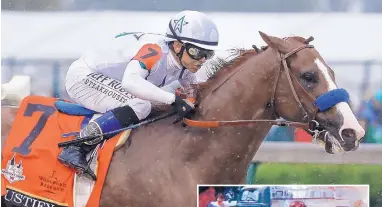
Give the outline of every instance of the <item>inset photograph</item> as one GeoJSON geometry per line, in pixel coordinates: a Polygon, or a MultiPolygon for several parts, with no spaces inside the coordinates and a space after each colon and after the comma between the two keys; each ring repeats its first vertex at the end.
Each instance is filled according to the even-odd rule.
{"type": "Polygon", "coordinates": [[[369,185],[198,185],[198,207],[227,207],[232,206],[243,207],[241,206],[250,207],[369,207],[369,185]]]}

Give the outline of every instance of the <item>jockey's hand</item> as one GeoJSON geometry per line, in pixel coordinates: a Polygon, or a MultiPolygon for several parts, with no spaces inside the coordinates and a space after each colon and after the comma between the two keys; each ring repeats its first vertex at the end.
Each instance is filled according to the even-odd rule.
{"type": "Polygon", "coordinates": [[[179,96],[176,96],[175,102],[172,104],[177,112],[177,113],[179,116],[179,118],[189,118],[191,114],[195,108],[194,104],[189,100],[187,99],[183,99],[179,96]]]}

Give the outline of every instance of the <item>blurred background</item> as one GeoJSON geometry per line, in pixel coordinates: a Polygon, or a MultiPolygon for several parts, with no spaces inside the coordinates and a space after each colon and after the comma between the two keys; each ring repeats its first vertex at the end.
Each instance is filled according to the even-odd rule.
{"type": "MultiPolygon", "coordinates": [[[[169,19],[176,13],[185,9],[198,10],[206,13],[214,19],[220,32],[220,44],[222,49],[218,55],[224,57],[224,50],[236,47],[250,48],[254,44],[258,46],[266,45],[257,32],[262,31],[270,35],[281,37],[296,35],[306,37],[312,36],[316,39],[312,43],[335,72],[337,84],[349,91],[352,101],[352,108],[367,132],[362,144],[357,151],[342,155],[327,155],[323,149],[311,144],[312,138],[302,130],[282,127],[272,127],[264,143],[248,169],[247,183],[282,184],[302,183],[309,184],[329,184],[334,183],[371,184],[372,206],[382,206],[382,162],[379,157],[382,153],[382,71],[382,0],[239,0],[235,1],[221,0],[84,0],[1,0],[1,82],[6,83],[16,75],[26,75],[30,77],[32,94],[51,96],[69,99],[64,88],[65,74],[70,64],[84,52],[96,44],[102,45],[105,39],[109,39],[122,32],[142,32],[165,33],[169,19]]],[[[201,82],[207,79],[210,72],[207,66],[197,74],[201,82]]]]}

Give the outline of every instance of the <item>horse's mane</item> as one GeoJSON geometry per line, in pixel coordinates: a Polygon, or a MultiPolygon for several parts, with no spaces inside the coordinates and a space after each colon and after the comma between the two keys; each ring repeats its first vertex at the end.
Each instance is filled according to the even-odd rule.
{"type": "MultiPolygon", "coordinates": [[[[250,57],[261,53],[266,50],[269,46],[263,46],[259,48],[255,45],[252,45],[253,49],[236,48],[228,50],[231,54],[228,58],[231,57],[235,57],[229,60],[226,60],[222,58],[217,58],[211,61],[209,66],[207,66],[206,71],[207,71],[208,81],[200,83],[193,87],[198,87],[198,92],[197,97],[198,101],[204,98],[202,94],[204,94],[204,91],[209,89],[213,83],[220,79],[227,74],[230,74],[239,65],[250,57]]],[[[315,39],[311,36],[306,39],[302,37],[298,36],[292,36],[283,38],[284,41],[287,41],[287,39],[294,39],[302,43],[308,44],[315,39]]]]}
{"type": "Polygon", "coordinates": [[[242,56],[242,55],[248,51],[248,49],[240,48],[234,48],[232,49],[227,50],[227,51],[229,54],[227,58],[223,58],[219,57],[216,58],[211,60],[207,65],[206,67],[206,71],[208,79],[215,77],[216,73],[221,69],[227,67],[228,67],[236,62],[236,60],[242,56]]]}
{"type": "Polygon", "coordinates": [[[231,53],[230,54],[227,59],[219,58],[219,57],[211,61],[206,68],[206,74],[207,72],[208,81],[200,83],[194,86],[198,88],[198,92],[197,96],[199,101],[202,98],[201,95],[204,91],[209,89],[213,83],[222,78],[227,74],[229,74],[236,69],[238,65],[239,65],[244,61],[255,54],[259,54],[263,51],[256,48],[258,47],[254,46],[253,45],[254,49],[234,48],[227,51],[231,53]]]}

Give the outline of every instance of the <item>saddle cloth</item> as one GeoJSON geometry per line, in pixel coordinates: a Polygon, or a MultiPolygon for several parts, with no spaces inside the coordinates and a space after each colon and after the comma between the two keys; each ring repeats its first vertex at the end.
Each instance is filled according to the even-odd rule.
{"type": "Polygon", "coordinates": [[[84,124],[94,117],[94,114],[80,115],[70,115],[59,111],[55,105],[57,98],[38,96],[28,96],[22,101],[2,151],[1,188],[2,201],[12,205],[31,207],[39,206],[56,207],[94,207],[99,205],[102,188],[106,178],[107,172],[113,152],[124,144],[131,131],[122,132],[106,142],[102,148],[97,150],[97,159],[93,159],[92,166],[97,176],[97,181],[93,182],[84,177],[77,177],[74,169],[69,168],[61,164],[57,158],[62,149],[58,148],[58,142],[69,141],[75,137],[62,138],[62,134],[66,133],[79,131],[84,124]]]}

